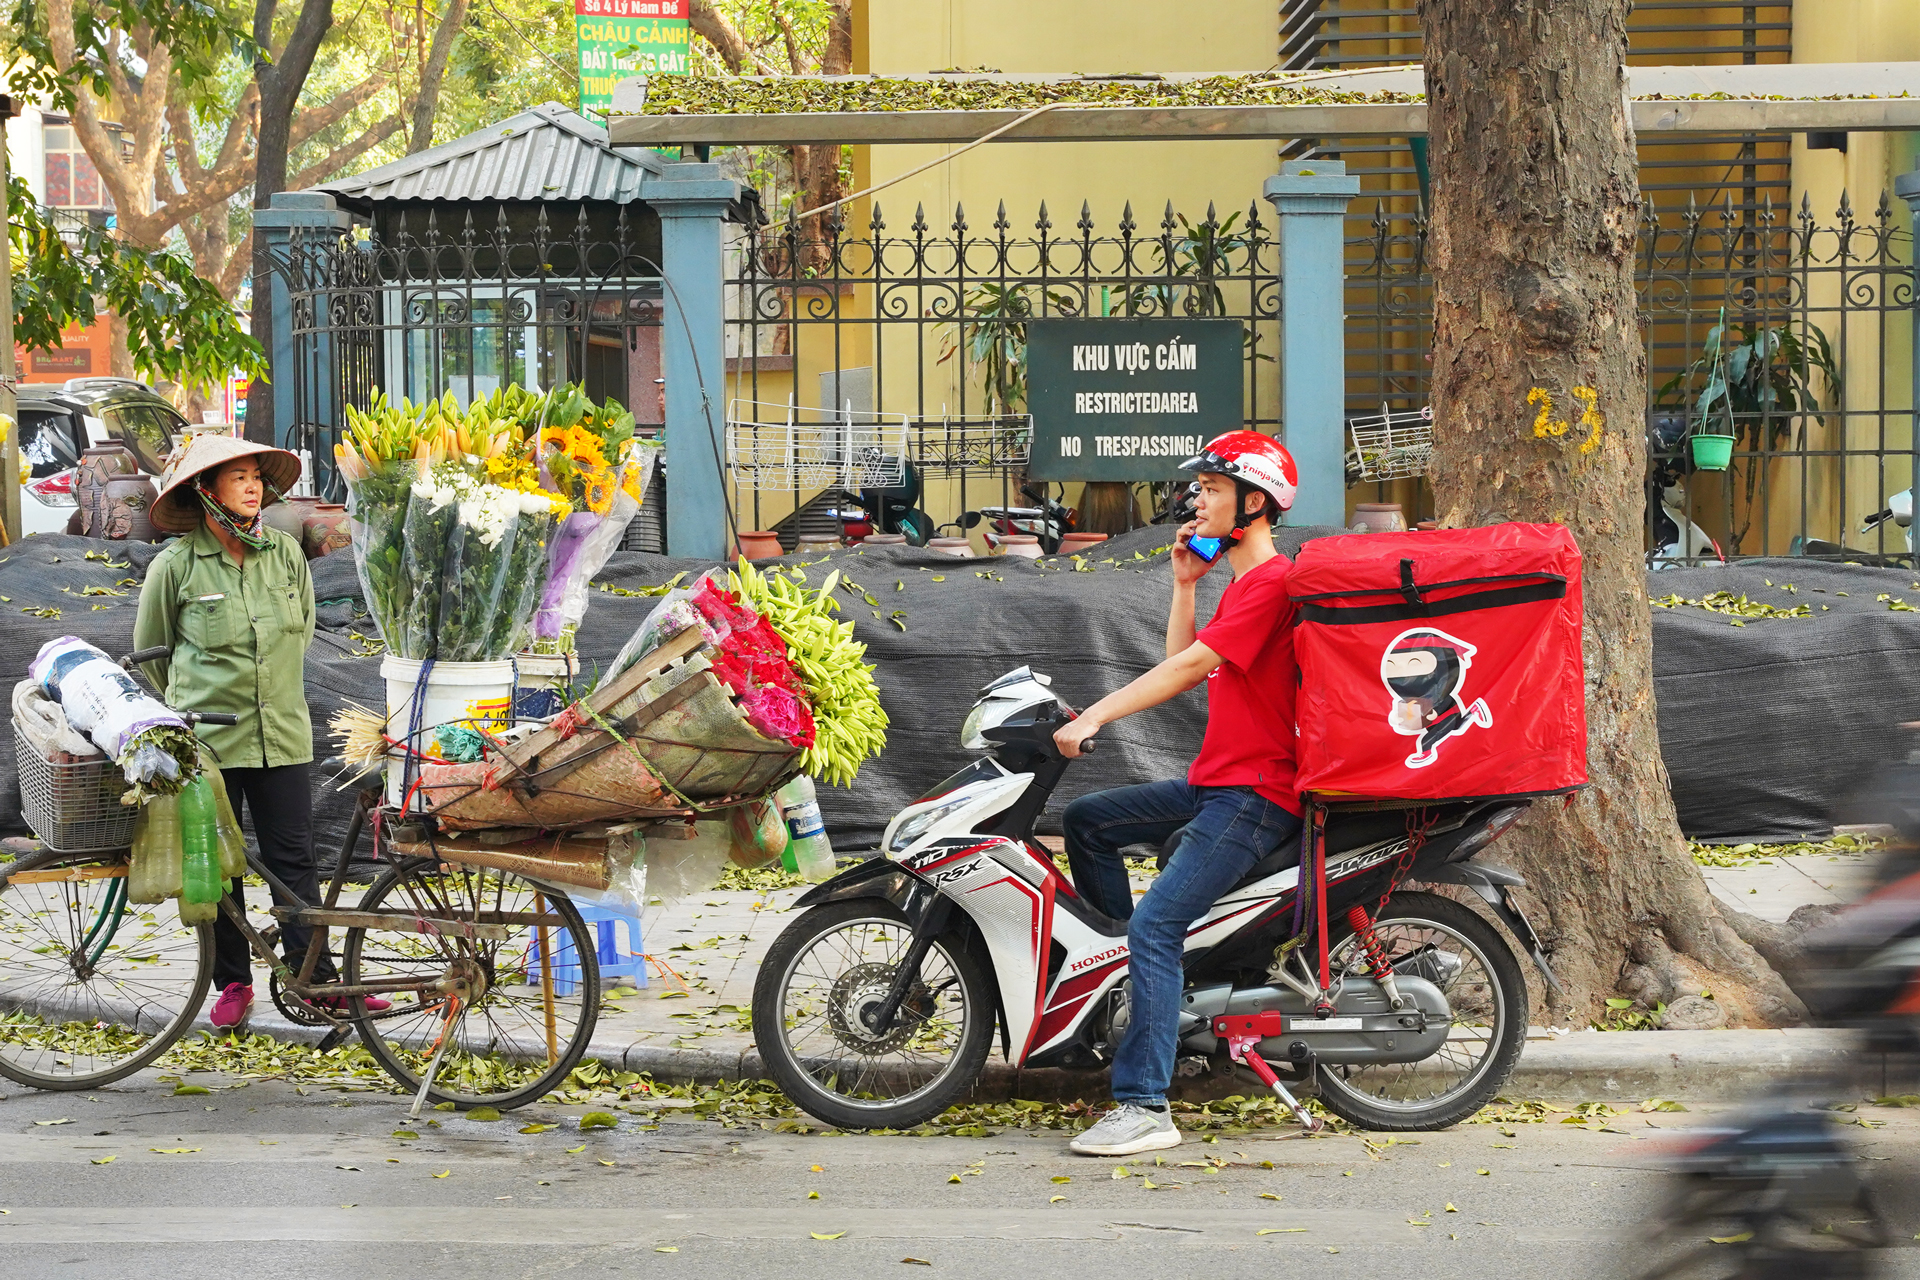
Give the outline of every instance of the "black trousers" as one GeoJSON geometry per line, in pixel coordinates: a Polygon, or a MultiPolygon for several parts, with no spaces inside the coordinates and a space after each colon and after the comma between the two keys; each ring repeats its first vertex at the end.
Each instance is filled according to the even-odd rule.
{"type": "MultiPolygon", "coordinates": [[[[291,890],[317,905],[319,890],[313,844],[310,764],[222,770],[235,816],[251,822],[264,865],[291,890]]],[[[216,918],[213,981],[216,991],[234,983],[251,985],[251,949],[243,933],[222,914],[216,918]]],[[[311,931],[305,927],[281,925],[282,952],[296,975],[304,961],[311,931]]],[[[339,978],[330,954],[321,956],[313,976],[315,982],[335,982],[339,978]]],[[[242,885],[234,880],[231,895],[243,905],[242,885]]],[[[296,905],[277,896],[276,905],[296,905]]]]}

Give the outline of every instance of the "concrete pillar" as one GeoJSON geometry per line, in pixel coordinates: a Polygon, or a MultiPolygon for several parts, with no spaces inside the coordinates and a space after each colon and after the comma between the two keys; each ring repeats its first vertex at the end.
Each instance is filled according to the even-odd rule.
{"type": "Polygon", "coordinates": [[[275,192],[268,208],[254,211],[255,250],[265,246],[271,265],[266,273],[272,328],[266,356],[272,388],[272,422],[256,422],[250,398],[246,437],[296,451],[312,449],[310,477],[318,491],[323,474],[333,466],[330,453],[318,443],[289,438],[292,428],[303,420],[344,429],[335,362],[324,320],[328,313],[324,297],[313,296],[313,327],[296,346],[291,294],[297,289],[310,290],[322,283],[305,257],[350,231],[351,215],[338,208],[332,196],[317,191],[275,192]]]}
{"type": "Polygon", "coordinates": [[[1266,180],[1263,193],[1278,213],[1282,310],[1282,420],[1284,439],[1300,470],[1300,487],[1287,523],[1344,526],[1345,519],[1344,334],[1343,222],[1350,200],[1360,192],[1358,176],[1347,176],[1344,161],[1285,161],[1279,174],[1266,180]]]}
{"type": "Polygon", "coordinates": [[[717,164],[681,161],[664,165],[662,174],[642,180],[641,197],[661,217],[663,300],[661,347],[662,376],[666,379],[665,461],[669,492],[667,507],[667,550],[672,555],[719,560],[727,554],[729,535],[724,467],[725,447],[723,257],[723,223],[728,203],[739,196],[738,183],[722,177],[717,164]]]}
{"type": "MultiPolygon", "coordinates": [[[[1913,289],[1910,319],[1911,371],[1910,382],[1910,414],[1912,466],[1909,482],[1914,490],[1920,491],[1920,289],[1913,289]]],[[[1895,194],[1909,203],[1913,236],[1910,247],[1916,272],[1920,274],[1920,158],[1914,170],[1896,175],[1894,183],[1895,194]]]]}

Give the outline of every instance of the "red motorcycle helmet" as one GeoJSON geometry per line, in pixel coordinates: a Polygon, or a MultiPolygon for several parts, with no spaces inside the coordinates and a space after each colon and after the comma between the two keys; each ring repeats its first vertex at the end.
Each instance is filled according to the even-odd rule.
{"type": "Polygon", "coordinates": [[[1242,429],[1223,434],[1207,444],[1200,454],[1182,463],[1180,469],[1197,473],[1222,474],[1265,492],[1280,510],[1290,510],[1297,490],[1298,470],[1292,455],[1278,440],[1260,432],[1242,429]]]}

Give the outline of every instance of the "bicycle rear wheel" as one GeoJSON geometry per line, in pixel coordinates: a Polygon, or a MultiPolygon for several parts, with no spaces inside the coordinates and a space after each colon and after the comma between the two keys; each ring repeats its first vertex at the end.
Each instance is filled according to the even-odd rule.
{"type": "Polygon", "coordinates": [[[444,1035],[452,1037],[427,1096],[466,1109],[482,1105],[505,1109],[537,1101],[562,1083],[584,1055],[596,1024],[601,988],[594,935],[570,901],[514,874],[421,858],[398,864],[371,888],[360,909],[388,911],[474,923],[476,937],[351,928],[342,945],[342,972],[345,985],[394,980],[429,982],[459,977],[481,994],[450,1012],[447,995],[397,993],[392,1011],[369,1017],[357,997],[353,1006],[361,1039],[385,1070],[412,1092],[417,1090],[444,1035]]]}
{"type": "Polygon", "coordinates": [[[206,997],[211,978],[213,927],[181,925],[174,903],[128,904],[125,853],[65,854],[43,851],[0,866],[0,1075],[29,1086],[52,1090],[84,1090],[119,1080],[152,1063],[191,1025],[206,997]]]}

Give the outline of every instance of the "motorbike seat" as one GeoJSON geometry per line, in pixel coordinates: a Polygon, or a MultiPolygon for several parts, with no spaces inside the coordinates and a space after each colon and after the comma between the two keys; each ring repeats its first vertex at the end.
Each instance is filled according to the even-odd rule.
{"type": "MultiPolygon", "coordinates": [[[[1407,830],[1408,811],[1403,809],[1357,809],[1331,811],[1327,818],[1326,847],[1329,860],[1349,851],[1361,849],[1404,835],[1407,830]]],[[[1258,861],[1232,888],[1236,891],[1287,868],[1298,866],[1302,840],[1294,837],[1258,861]]],[[[1435,825],[1434,832],[1450,830],[1459,825],[1477,806],[1471,803],[1442,806],[1444,812],[1435,825]]]]}

